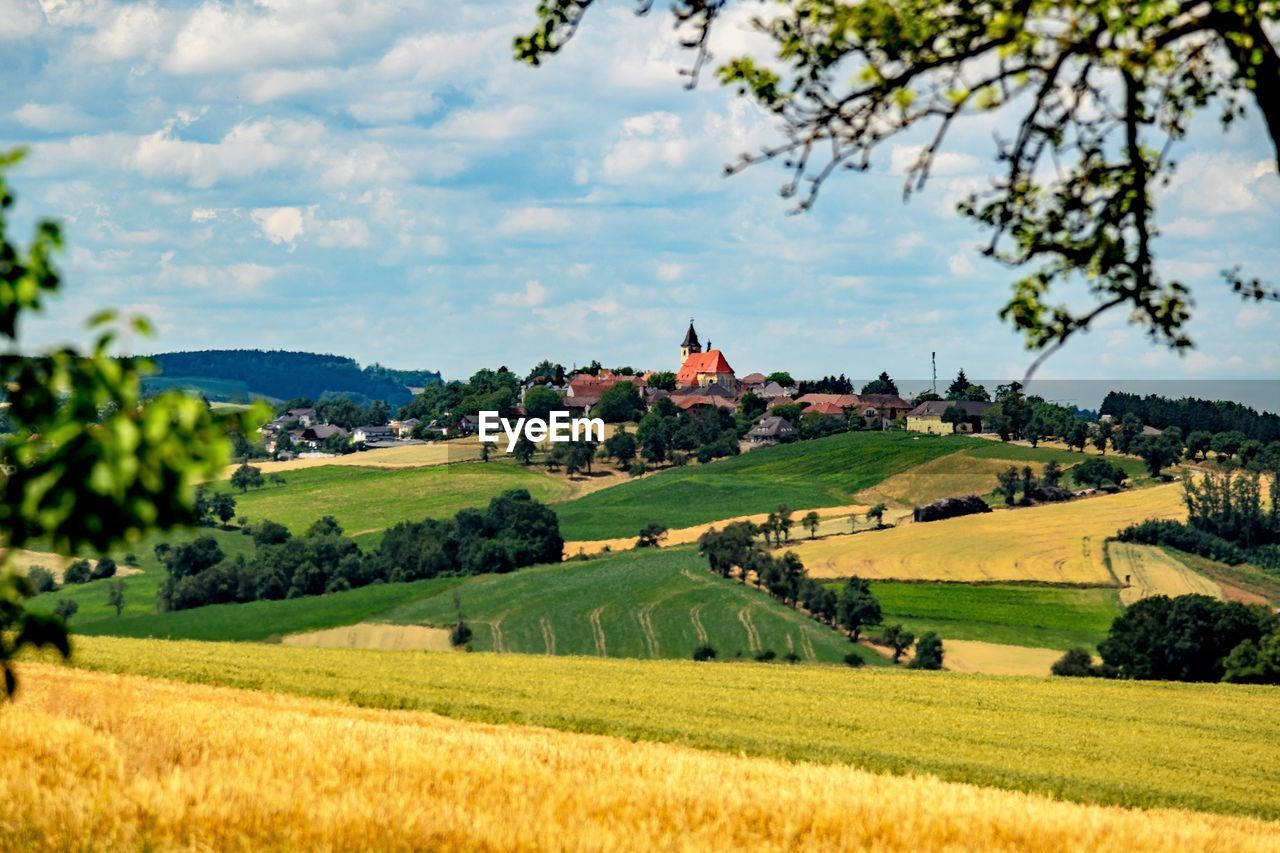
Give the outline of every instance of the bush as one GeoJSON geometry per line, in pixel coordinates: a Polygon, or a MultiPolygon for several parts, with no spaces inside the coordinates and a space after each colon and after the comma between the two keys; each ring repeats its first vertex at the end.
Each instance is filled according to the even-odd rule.
{"type": "Polygon", "coordinates": [[[1078,485],[1098,488],[1102,488],[1109,483],[1113,485],[1122,483],[1128,476],[1123,468],[1102,457],[1092,457],[1072,467],[1069,472],[1072,478],[1078,485]]]}
{"type": "Polygon", "coordinates": [[[36,593],[39,594],[52,591],[57,588],[56,581],[54,574],[48,570],[42,567],[32,565],[27,572],[27,578],[36,593]]]}
{"type": "Polygon", "coordinates": [[[97,563],[90,573],[89,580],[98,580],[113,577],[117,571],[117,565],[115,561],[108,557],[102,557],[97,563]]]}
{"type": "Polygon", "coordinates": [[[844,656],[844,663],[848,666],[855,668],[861,667],[865,665],[865,660],[858,654],[851,652],[844,656]]]}
{"type": "Polygon", "coordinates": [[[923,634],[917,641],[915,655],[908,668],[928,670],[942,670],[944,655],[942,640],[937,633],[931,631],[923,634]]]}
{"type": "Polygon", "coordinates": [[[947,497],[924,506],[916,507],[914,511],[914,522],[927,522],[952,518],[971,514],[988,513],[992,511],[989,505],[980,497],[975,494],[962,497],[947,497]]]}
{"type": "Polygon", "coordinates": [[[65,623],[79,610],[78,603],[74,600],[67,598],[63,598],[58,601],[54,609],[54,614],[65,623]]]}
{"type": "Polygon", "coordinates": [[[714,660],[717,655],[716,649],[712,646],[708,644],[704,644],[696,647],[693,652],[692,658],[696,661],[707,661],[714,660]]]}
{"type": "Polygon", "coordinates": [[[91,567],[89,561],[84,559],[80,559],[73,562],[67,567],[63,574],[63,585],[82,584],[88,582],[91,576],[91,567]]]}
{"type": "Polygon", "coordinates": [[[472,640],[473,633],[469,626],[463,621],[459,620],[452,628],[450,632],[450,641],[452,646],[456,648],[464,646],[472,640]]]}
{"type": "Polygon", "coordinates": [[[801,661],[801,659],[799,655],[793,651],[783,656],[783,660],[787,661],[789,663],[797,663],[801,661]]]}
{"type": "Polygon", "coordinates": [[[777,656],[773,650],[769,649],[765,649],[755,655],[755,660],[761,662],[773,661],[777,656]]]}
{"type": "Polygon", "coordinates": [[[1085,649],[1081,647],[1075,647],[1068,651],[1057,661],[1051,666],[1051,674],[1055,676],[1072,677],[1091,677],[1099,674],[1094,664],[1092,655],[1085,649]]]}
{"type": "Polygon", "coordinates": [[[628,470],[628,475],[634,478],[644,475],[648,470],[644,463],[641,462],[633,463],[628,470]]]}
{"type": "Polygon", "coordinates": [[[1152,545],[1162,545],[1232,565],[1236,565],[1249,561],[1250,555],[1244,549],[1227,540],[1215,535],[1172,520],[1156,520],[1152,519],[1124,528],[1115,537],[1118,541],[1152,545]]]}

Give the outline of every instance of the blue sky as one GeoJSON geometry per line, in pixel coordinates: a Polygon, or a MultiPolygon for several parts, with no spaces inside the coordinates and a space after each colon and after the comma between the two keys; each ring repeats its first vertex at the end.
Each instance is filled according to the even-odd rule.
{"type": "MultiPolygon", "coordinates": [[[[884,147],[869,173],[835,178],[812,213],[791,217],[776,191],[786,176],[770,165],[724,179],[720,168],[738,154],[776,138],[767,118],[710,81],[688,93],[675,73],[685,63],[663,14],[636,19],[628,3],[606,4],[590,15],[577,41],[540,70],[511,61],[511,37],[531,22],[534,2],[337,2],[326,0],[183,4],[0,0],[0,145],[27,144],[32,153],[15,178],[22,224],[38,213],[63,219],[69,242],[66,293],[46,318],[24,330],[26,347],[83,336],[82,321],[104,305],[146,314],[159,326],[158,339],[133,343],[140,350],[257,347],[330,351],[396,366],[440,369],[452,377],[501,362],[523,370],[541,358],[671,369],[689,316],[739,370],[926,376],[932,350],[943,374],[1018,376],[1030,361],[1015,333],[996,318],[1013,276],[976,253],[983,235],[953,212],[956,199],[983,183],[993,164],[992,125],[985,117],[960,130],[926,191],[903,205],[900,189],[912,139],[884,147]]],[[[1158,348],[1116,314],[1050,360],[1043,376],[1085,378],[1280,378],[1280,306],[1243,305],[1220,284],[1218,271],[1239,262],[1248,273],[1280,278],[1280,190],[1272,148],[1255,114],[1225,135],[1208,115],[1179,150],[1180,174],[1161,197],[1161,263],[1195,288],[1197,351],[1183,358],[1158,348]]],[[[713,50],[724,58],[755,43],[741,16],[729,17],[713,50]]]]}

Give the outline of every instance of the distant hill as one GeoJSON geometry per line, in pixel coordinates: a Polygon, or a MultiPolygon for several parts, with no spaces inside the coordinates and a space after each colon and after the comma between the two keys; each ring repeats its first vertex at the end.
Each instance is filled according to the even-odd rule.
{"type": "Polygon", "coordinates": [[[363,368],[353,359],[337,355],[275,350],[206,350],[204,351],[161,353],[149,357],[160,369],[160,373],[145,380],[149,389],[185,388],[203,394],[211,400],[241,402],[257,397],[285,400],[297,397],[345,396],[362,402],[381,398],[393,404],[406,402],[414,395],[407,389],[441,383],[440,372],[421,370],[395,370],[375,363],[363,368]]]}

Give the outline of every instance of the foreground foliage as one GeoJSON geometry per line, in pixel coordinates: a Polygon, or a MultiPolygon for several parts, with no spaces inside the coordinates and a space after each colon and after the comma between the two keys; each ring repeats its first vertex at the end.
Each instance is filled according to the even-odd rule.
{"type": "Polygon", "coordinates": [[[0,715],[0,740],[15,747],[0,757],[0,817],[7,843],[26,850],[65,849],[88,839],[107,848],[474,849],[903,849],[964,847],[996,850],[1037,847],[1132,850],[1222,846],[1240,850],[1273,848],[1278,826],[1252,819],[1167,811],[1141,812],[1055,802],[1046,798],[924,779],[879,776],[849,768],[785,763],[539,729],[457,722],[422,713],[363,710],[329,702],[43,668],[15,714],[0,715]],[[771,808],[759,808],[760,791],[769,791],[771,808]]]}
{"type": "MultiPolygon", "coordinates": [[[[586,657],[351,651],[228,644],[84,638],[77,648],[76,666],[215,684],[290,692],[384,708],[421,709],[472,720],[521,723],[786,759],[850,764],[874,771],[935,774],[945,779],[1048,794],[1064,799],[1141,807],[1169,806],[1280,819],[1280,782],[1272,771],[1280,760],[1280,691],[1267,687],[972,676],[885,668],[795,667],[773,664],[598,660],[586,657]]],[[[875,808],[890,808],[892,798],[877,798],[875,808]]]]}

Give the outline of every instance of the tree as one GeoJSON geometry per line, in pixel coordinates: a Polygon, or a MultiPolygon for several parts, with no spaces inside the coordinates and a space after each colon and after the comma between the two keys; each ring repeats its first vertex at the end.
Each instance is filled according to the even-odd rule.
{"type": "Polygon", "coordinates": [[[264,482],[262,473],[260,468],[243,463],[237,468],[230,478],[231,485],[244,493],[250,488],[261,488],[264,482]]]}
{"type": "MultiPolygon", "coordinates": [[[[869,170],[876,149],[898,145],[902,135],[926,138],[907,170],[904,196],[923,188],[955,125],[1007,116],[1003,132],[994,133],[1002,173],[991,191],[972,194],[959,209],[991,235],[984,252],[1012,268],[1027,268],[1000,314],[1024,335],[1028,346],[1047,355],[1108,311],[1126,314],[1159,342],[1175,349],[1190,347],[1188,287],[1158,268],[1153,242],[1157,187],[1166,184],[1175,164],[1167,149],[1183,137],[1197,112],[1212,110],[1227,127],[1245,114],[1246,103],[1257,107],[1280,158],[1280,59],[1271,36],[1280,11],[1274,2],[1121,3],[1113,0],[1084,4],[990,0],[961,4],[941,2],[838,4],[785,0],[757,28],[774,42],[759,55],[733,55],[714,69],[719,80],[775,117],[783,138],[743,156],[729,171],[779,159],[790,174],[781,192],[807,211],[831,174],[869,170]],[[1083,305],[1058,294],[1086,276],[1092,299],[1083,305]]],[[[537,66],[571,39],[595,0],[545,0],[537,6],[537,24],[513,43],[517,59],[537,66]]],[[[710,59],[710,36],[729,4],[705,0],[672,4],[681,44],[692,53],[686,74],[692,87],[710,59]]],[[[1234,270],[1225,275],[1230,286],[1245,299],[1276,298],[1275,290],[1234,270]]]]}
{"type": "Polygon", "coordinates": [[[63,572],[63,585],[76,585],[86,583],[90,580],[92,571],[89,561],[85,559],[81,559],[71,562],[63,572]]]}
{"type": "Polygon", "coordinates": [[[848,579],[838,594],[836,605],[836,622],[847,631],[850,639],[856,642],[863,628],[880,624],[883,615],[880,603],[871,592],[868,584],[863,580],[855,576],[848,579]]]}
{"type": "Polygon", "coordinates": [[[666,538],[669,529],[664,525],[655,522],[647,525],[639,532],[636,548],[656,548],[660,547],[661,541],[666,538]]]}
{"type": "Polygon", "coordinates": [[[658,371],[650,374],[646,380],[648,387],[661,390],[672,391],[676,390],[676,376],[674,372],[668,371],[658,371]]]}
{"type": "Polygon", "coordinates": [[[612,436],[605,440],[604,445],[605,451],[617,462],[619,469],[626,469],[635,459],[637,454],[638,446],[635,436],[620,427],[612,436]]]}
{"type": "Polygon", "coordinates": [[[955,405],[950,405],[944,411],[941,416],[941,421],[952,425],[954,430],[958,429],[960,425],[964,424],[966,420],[966,414],[964,409],[955,405]]]}
{"type": "Polygon", "coordinates": [[[884,502],[880,502],[869,508],[866,514],[866,518],[869,523],[873,521],[877,530],[883,527],[883,518],[887,510],[887,506],[884,502]]]}
{"type": "Polygon", "coordinates": [[[794,524],[792,517],[792,510],[784,504],[778,507],[775,514],[776,520],[776,529],[775,539],[780,533],[779,545],[783,541],[789,541],[790,531],[794,524]]]}
{"type": "Polygon", "coordinates": [[[56,578],[52,572],[40,566],[32,566],[27,569],[26,577],[35,595],[52,591],[57,588],[56,578]]]}
{"type": "Polygon", "coordinates": [[[820,524],[820,517],[816,511],[810,511],[803,517],[801,522],[804,528],[808,529],[810,539],[816,538],[816,534],[820,524]]]}
{"type": "Polygon", "coordinates": [[[1224,673],[1222,680],[1235,683],[1280,684],[1280,632],[1271,632],[1259,642],[1244,640],[1230,652],[1223,662],[1224,673]]]}
{"type": "Polygon", "coordinates": [[[560,395],[548,388],[539,386],[532,388],[524,394],[523,405],[527,417],[543,420],[549,420],[552,412],[565,409],[560,395]]]}
{"type": "Polygon", "coordinates": [[[861,389],[861,394],[876,394],[897,395],[899,392],[897,387],[887,372],[881,372],[878,378],[867,383],[861,389]]]}
{"type": "Polygon", "coordinates": [[[213,515],[226,527],[236,515],[236,502],[232,495],[226,492],[215,492],[210,499],[210,508],[213,515]]]}
{"type": "Polygon", "coordinates": [[[1051,666],[1051,674],[1055,676],[1072,677],[1085,677],[1099,675],[1098,671],[1093,662],[1093,658],[1089,651],[1081,647],[1074,647],[1067,652],[1051,666]]]}
{"type": "Polygon", "coordinates": [[[919,639],[916,645],[915,656],[908,666],[913,669],[936,670],[941,670],[943,666],[944,652],[942,640],[937,633],[931,631],[923,634],[919,639]]]}
{"type": "Polygon", "coordinates": [[[1090,435],[1090,429],[1088,423],[1080,419],[1076,419],[1071,425],[1065,438],[1066,442],[1069,447],[1077,450],[1083,453],[1089,441],[1090,435]]]}
{"type": "Polygon", "coordinates": [[[1241,431],[1232,430],[1216,434],[1211,441],[1211,448],[1219,459],[1232,459],[1247,439],[1241,431]]]}
{"type": "Polygon", "coordinates": [[[1059,486],[1062,475],[1062,470],[1056,460],[1051,460],[1046,463],[1042,472],[1041,479],[1045,486],[1055,488],[1059,486]]]}
{"type": "Polygon", "coordinates": [[[107,585],[107,605],[115,608],[118,618],[121,614],[125,603],[125,595],[126,585],[123,580],[116,580],[107,585]]]}
{"type": "Polygon", "coordinates": [[[622,381],[615,384],[602,393],[599,401],[593,409],[593,414],[608,423],[619,423],[637,420],[644,412],[643,402],[634,384],[628,381],[622,381]]]}
{"type": "Polygon", "coordinates": [[[1181,448],[1176,445],[1165,435],[1142,437],[1135,441],[1131,448],[1132,452],[1143,460],[1153,478],[1160,476],[1163,468],[1177,461],[1181,455],[1181,448]]]}
{"type": "Polygon", "coordinates": [[[1119,427],[1113,434],[1115,448],[1122,454],[1130,454],[1135,441],[1142,432],[1142,423],[1133,413],[1126,413],[1123,418],[1119,427]]]}
{"type": "Polygon", "coordinates": [[[747,391],[742,397],[740,401],[739,408],[740,413],[746,418],[750,420],[755,420],[765,413],[768,405],[768,401],[753,391],[747,391]]]}
{"type": "Polygon", "coordinates": [[[893,657],[894,663],[899,663],[902,654],[914,644],[916,638],[914,634],[905,629],[900,623],[886,627],[883,636],[883,641],[892,647],[894,653],[893,657]]]}
{"type": "Polygon", "coordinates": [[[79,606],[77,601],[69,598],[61,598],[56,604],[54,610],[54,615],[63,623],[68,622],[73,615],[78,612],[79,606]]]}
{"type": "Polygon", "coordinates": [[[89,580],[97,580],[111,578],[117,573],[117,565],[114,559],[107,557],[102,557],[97,561],[89,575],[89,580]]]}
{"type": "Polygon", "coordinates": [[[1207,459],[1207,454],[1211,447],[1213,436],[1210,432],[1203,430],[1196,430],[1189,433],[1185,439],[1187,459],[1193,461],[1198,457],[1202,459],[1207,459]]]}
{"type": "Polygon", "coordinates": [[[1127,478],[1127,474],[1123,468],[1100,457],[1091,457],[1072,467],[1069,472],[1073,480],[1080,486],[1098,488],[1108,483],[1119,485],[1127,478]]]}
{"type": "Polygon", "coordinates": [[[997,490],[1003,497],[1007,506],[1013,506],[1016,501],[1016,495],[1020,480],[1016,467],[1012,466],[1000,472],[997,476],[998,486],[997,490]]]}
{"type": "Polygon", "coordinates": [[[537,445],[524,434],[523,430],[518,437],[512,451],[514,457],[524,465],[529,465],[537,449],[537,445]]]}
{"type": "Polygon", "coordinates": [[[947,399],[956,400],[965,398],[963,396],[970,384],[963,368],[960,368],[955,379],[951,383],[948,387],[947,392],[947,399]]]}
{"type": "Polygon", "coordinates": [[[766,383],[775,383],[785,388],[795,387],[796,383],[794,379],[790,373],[786,371],[776,371],[769,374],[766,378],[766,383]]]}
{"type": "Polygon", "coordinates": [[[1105,455],[1106,451],[1111,435],[1109,425],[1105,423],[1098,423],[1093,430],[1091,438],[1093,445],[1098,450],[1101,455],[1105,455]]]}

